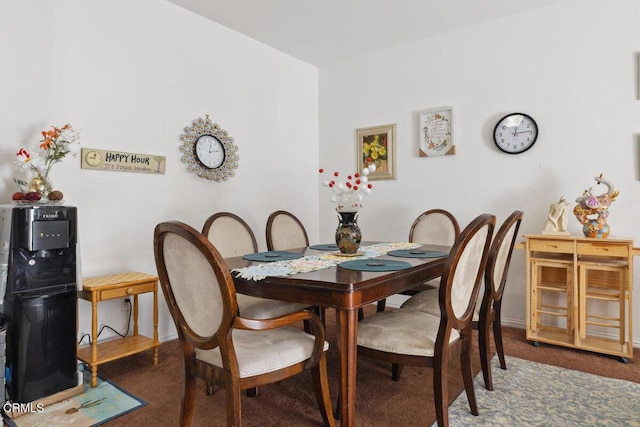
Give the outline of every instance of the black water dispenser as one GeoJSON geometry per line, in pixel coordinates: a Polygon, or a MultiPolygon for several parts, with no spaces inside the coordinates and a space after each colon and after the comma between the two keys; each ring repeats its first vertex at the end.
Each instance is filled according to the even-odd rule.
{"type": "Polygon", "coordinates": [[[7,326],[6,367],[7,398],[13,402],[25,403],[49,396],[77,385],[77,336],[76,235],[77,211],[76,207],[49,205],[5,206],[0,207],[0,292],[4,290],[2,313],[7,326]]]}

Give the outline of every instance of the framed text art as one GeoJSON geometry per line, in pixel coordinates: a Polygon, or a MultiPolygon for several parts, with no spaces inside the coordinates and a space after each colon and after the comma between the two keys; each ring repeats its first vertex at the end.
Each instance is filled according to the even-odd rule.
{"type": "Polygon", "coordinates": [[[431,157],[455,154],[454,133],[454,107],[441,107],[441,108],[424,111],[419,113],[418,129],[419,141],[419,149],[420,157],[431,157]]]}
{"type": "Polygon", "coordinates": [[[360,171],[368,167],[373,164],[377,169],[368,175],[369,180],[396,179],[395,155],[396,149],[396,124],[380,126],[357,129],[357,150],[356,157],[357,161],[356,170],[360,171]]]}

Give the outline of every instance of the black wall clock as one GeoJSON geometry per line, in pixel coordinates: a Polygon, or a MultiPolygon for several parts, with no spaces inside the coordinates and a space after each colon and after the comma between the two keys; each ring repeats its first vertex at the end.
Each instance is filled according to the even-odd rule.
{"type": "Polygon", "coordinates": [[[531,116],[523,113],[511,113],[500,119],[494,128],[493,137],[495,145],[503,152],[511,154],[517,154],[525,152],[535,144],[539,134],[537,124],[531,116]]]}
{"type": "Polygon", "coordinates": [[[228,133],[210,120],[208,115],[203,118],[193,119],[192,125],[184,128],[184,133],[180,137],[181,143],[180,150],[183,154],[181,161],[187,165],[187,171],[202,178],[219,182],[227,180],[235,175],[235,171],[238,167],[238,148],[228,133]]]}

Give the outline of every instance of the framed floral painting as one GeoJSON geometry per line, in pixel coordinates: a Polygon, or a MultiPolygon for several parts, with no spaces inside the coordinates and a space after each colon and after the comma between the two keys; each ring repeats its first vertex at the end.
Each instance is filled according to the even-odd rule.
{"type": "Polygon", "coordinates": [[[357,129],[357,151],[356,155],[358,172],[371,165],[375,165],[375,171],[368,174],[369,180],[396,179],[396,169],[395,165],[396,149],[396,124],[386,125],[357,129]]]}
{"type": "Polygon", "coordinates": [[[441,107],[441,108],[420,112],[418,129],[420,157],[431,157],[455,154],[454,133],[454,107],[441,107]]]}

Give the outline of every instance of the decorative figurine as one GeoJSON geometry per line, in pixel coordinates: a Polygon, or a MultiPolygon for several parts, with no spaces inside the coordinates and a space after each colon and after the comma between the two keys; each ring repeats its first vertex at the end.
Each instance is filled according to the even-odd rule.
{"type": "Polygon", "coordinates": [[[569,211],[570,204],[566,201],[564,197],[561,197],[557,203],[550,204],[550,209],[543,227],[542,234],[549,235],[568,235],[570,234],[567,228],[567,215],[569,211]]]}
{"type": "Polygon", "coordinates": [[[597,184],[606,184],[608,191],[598,196],[594,196],[591,187],[583,192],[581,196],[576,199],[577,205],[574,207],[573,212],[577,219],[583,226],[583,233],[585,237],[606,238],[610,232],[610,228],[607,222],[610,204],[614,201],[619,194],[619,191],[614,189],[614,185],[609,181],[604,179],[602,174],[595,178],[597,184]]]}

